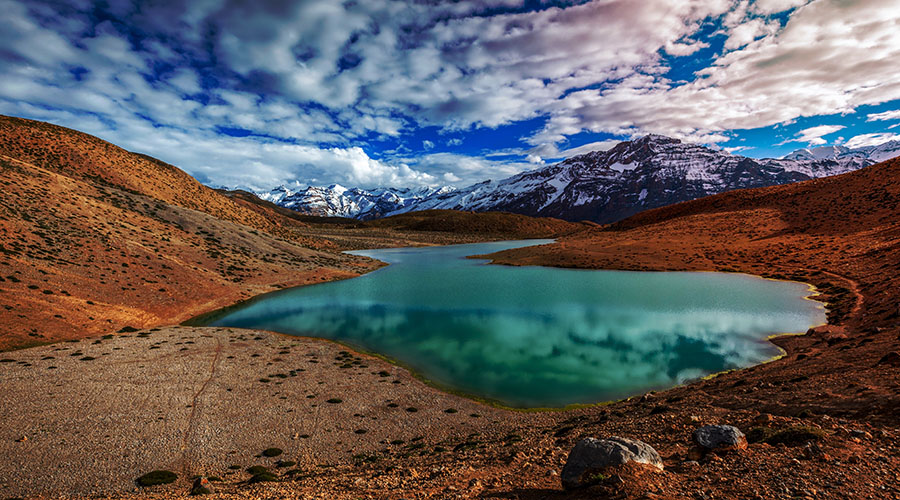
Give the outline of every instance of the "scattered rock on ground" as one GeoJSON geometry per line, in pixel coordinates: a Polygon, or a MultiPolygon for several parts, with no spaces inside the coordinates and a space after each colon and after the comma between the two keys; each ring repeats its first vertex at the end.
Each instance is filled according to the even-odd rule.
{"type": "Polygon", "coordinates": [[[646,464],[662,470],[663,466],[662,460],[656,450],[644,442],[615,436],[604,439],[586,438],[577,443],[570,453],[561,475],[563,487],[567,489],[577,488],[590,482],[589,478],[593,475],[602,474],[604,470],[631,462],[646,464]]]}

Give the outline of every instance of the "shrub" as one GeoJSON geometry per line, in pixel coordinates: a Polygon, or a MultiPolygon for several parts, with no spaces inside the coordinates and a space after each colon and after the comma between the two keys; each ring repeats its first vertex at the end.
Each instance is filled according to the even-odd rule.
{"type": "Polygon", "coordinates": [[[262,455],[266,457],[275,457],[280,455],[284,452],[281,449],[272,447],[273,448],[268,448],[262,452],[262,455]]]}
{"type": "Polygon", "coordinates": [[[137,485],[144,487],[172,483],[178,478],[177,474],[173,472],[165,470],[156,470],[139,477],[136,481],[137,485]]]}
{"type": "Polygon", "coordinates": [[[248,481],[248,483],[252,484],[264,482],[274,482],[278,481],[278,477],[269,472],[265,472],[253,475],[248,481]]]}
{"type": "Polygon", "coordinates": [[[755,427],[746,432],[746,437],[749,443],[753,443],[764,442],[775,434],[777,430],[767,427],[755,427]]]}
{"type": "Polygon", "coordinates": [[[336,404],[344,402],[342,401],[344,400],[337,398],[332,398],[325,401],[332,404],[336,404]]]}
{"type": "Polygon", "coordinates": [[[803,445],[811,441],[817,441],[825,438],[828,435],[822,430],[814,427],[804,426],[794,426],[779,430],[765,440],[766,443],[774,445],[777,444],[784,444],[788,446],[798,446],[803,445]]]}
{"type": "Polygon", "coordinates": [[[252,466],[247,469],[247,472],[252,475],[255,475],[269,472],[267,467],[257,465],[256,466],[252,466]]]}

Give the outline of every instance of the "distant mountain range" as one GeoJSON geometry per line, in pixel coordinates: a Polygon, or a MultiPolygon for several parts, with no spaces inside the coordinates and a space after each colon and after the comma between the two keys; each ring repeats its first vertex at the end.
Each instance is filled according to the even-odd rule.
{"type": "Polygon", "coordinates": [[[312,215],[349,217],[365,220],[377,218],[393,213],[409,211],[404,209],[414,206],[432,196],[446,194],[454,189],[449,187],[435,188],[380,188],[372,190],[365,190],[357,188],[348,188],[335,184],[325,187],[291,188],[283,185],[266,192],[254,192],[262,199],[299,212],[312,215]]]}
{"type": "Polygon", "coordinates": [[[499,181],[489,180],[460,189],[445,187],[440,188],[400,189],[383,188],[372,190],[350,189],[337,185],[293,190],[282,186],[267,192],[256,192],[261,198],[307,214],[368,219],[427,209],[447,209],[473,211],[504,211],[533,216],[549,216],[571,221],[588,220],[600,223],[613,222],[650,208],[660,207],[736,189],[770,186],[841,174],[877,163],[900,155],[900,141],[853,149],[837,146],[798,150],[780,159],[757,159],[735,155],[659,135],[649,135],[632,141],[625,141],[606,151],[597,151],[573,157],[559,163],[521,173],[499,181]]]}

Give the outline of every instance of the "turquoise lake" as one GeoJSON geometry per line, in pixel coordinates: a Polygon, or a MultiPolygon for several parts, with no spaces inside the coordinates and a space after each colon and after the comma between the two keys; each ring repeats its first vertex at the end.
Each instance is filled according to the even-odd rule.
{"type": "Polygon", "coordinates": [[[811,293],[805,284],[766,280],[748,275],[719,273],[602,271],[496,266],[464,257],[549,242],[543,239],[434,247],[367,250],[350,252],[388,262],[389,266],[353,279],[279,291],[238,307],[216,318],[211,325],[261,329],[337,340],[393,358],[441,386],[517,407],[553,407],[604,401],[671,386],[715,372],[761,363],[779,354],[779,349],[764,339],[772,334],[800,332],[826,321],[823,304],[804,298],[811,293]]]}

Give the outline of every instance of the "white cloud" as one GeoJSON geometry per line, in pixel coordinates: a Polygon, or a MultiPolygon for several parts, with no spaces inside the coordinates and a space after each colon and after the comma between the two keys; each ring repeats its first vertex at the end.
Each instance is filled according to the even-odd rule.
{"type": "Polygon", "coordinates": [[[743,23],[737,26],[732,29],[729,36],[724,45],[725,49],[735,49],[746,45],[762,37],[775,33],[780,25],[776,22],[767,23],[764,19],[756,18],[743,23]]]}
{"type": "MultiPolygon", "coordinates": [[[[67,15],[56,14],[56,6],[0,0],[6,28],[0,32],[0,111],[39,117],[96,133],[123,146],[163,158],[215,182],[225,179],[275,183],[292,175],[314,177],[326,183],[442,183],[452,178],[464,182],[518,172],[530,166],[526,161],[570,156],[606,146],[596,143],[560,151],[573,135],[589,131],[628,138],[654,131],[690,141],[712,143],[730,140],[727,131],[790,123],[798,118],[851,112],[860,107],[900,99],[900,71],[887,61],[900,60],[900,5],[894,0],[855,2],[784,0],[733,1],[601,0],[498,15],[493,7],[521,7],[521,0],[426,2],[395,0],[285,2],[262,0],[251,5],[221,0],[147,3],[140,10],[121,4],[122,22],[96,24],[73,3],[67,15]],[[546,126],[525,139],[531,148],[483,158],[438,153],[441,145],[422,141],[425,157],[409,158],[408,132],[424,125],[457,132],[537,118],[546,117],[546,126]],[[725,49],[687,82],[666,80],[666,56],[691,56],[710,44],[698,34],[715,21],[725,49]],[[395,153],[367,151],[371,138],[396,140],[395,153]],[[794,9],[784,26],[768,15],[794,9]],[[217,131],[229,129],[248,137],[225,137],[217,131]],[[116,27],[129,26],[135,33],[118,33],[116,27]]],[[[831,130],[810,128],[796,139],[818,145],[831,130]]],[[[897,119],[897,110],[868,115],[868,121],[897,119]]],[[[450,139],[445,146],[459,146],[463,139],[450,139]]]]}
{"type": "MultiPolygon", "coordinates": [[[[566,140],[567,136],[586,131],[626,135],[648,132],[660,133],[696,142],[717,142],[730,139],[723,132],[735,129],[751,129],[769,126],[803,117],[853,112],[858,107],[900,99],[900,71],[887,61],[900,60],[900,31],[895,28],[900,15],[900,4],[893,0],[872,0],[865,2],[835,2],[819,0],[794,10],[783,28],[736,50],[726,51],[707,68],[698,72],[699,78],[682,85],[672,85],[650,75],[634,74],[609,87],[573,92],[551,106],[550,119],[545,128],[528,140],[535,145],[566,140]]],[[[732,23],[739,28],[749,14],[743,3],[729,13],[732,23]]]]}
{"type": "Polygon", "coordinates": [[[836,132],[845,128],[845,126],[835,125],[822,125],[802,130],[796,134],[795,142],[804,142],[815,145],[825,144],[827,142],[822,137],[836,132]]]}
{"type": "Polygon", "coordinates": [[[872,133],[855,136],[848,140],[845,144],[846,147],[851,148],[856,148],[868,146],[876,146],[886,142],[900,140],[900,135],[889,133],[872,133]]]}
{"type": "Polygon", "coordinates": [[[765,15],[769,15],[781,12],[804,5],[811,0],[757,0],[753,6],[755,12],[765,15]]]}
{"type": "Polygon", "coordinates": [[[900,110],[894,110],[890,111],[886,111],[881,113],[869,114],[867,116],[867,120],[865,120],[869,122],[874,121],[884,121],[900,119],[900,110]]]}
{"type": "Polygon", "coordinates": [[[709,47],[708,43],[700,41],[686,41],[682,42],[670,42],[665,45],[665,49],[666,53],[675,56],[687,56],[693,54],[699,50],[709,47]]]}
{"type": "Polygon", "coordinates": [[[551,148],[543,148],[541,151],[541,156],[551,159],[562,159],[580,155],[595,151],[607,151],[621,142],[617,140],[607,140],[588,143],[583,145],[563,150],[555,150],[555,147],[551,148]]]}

